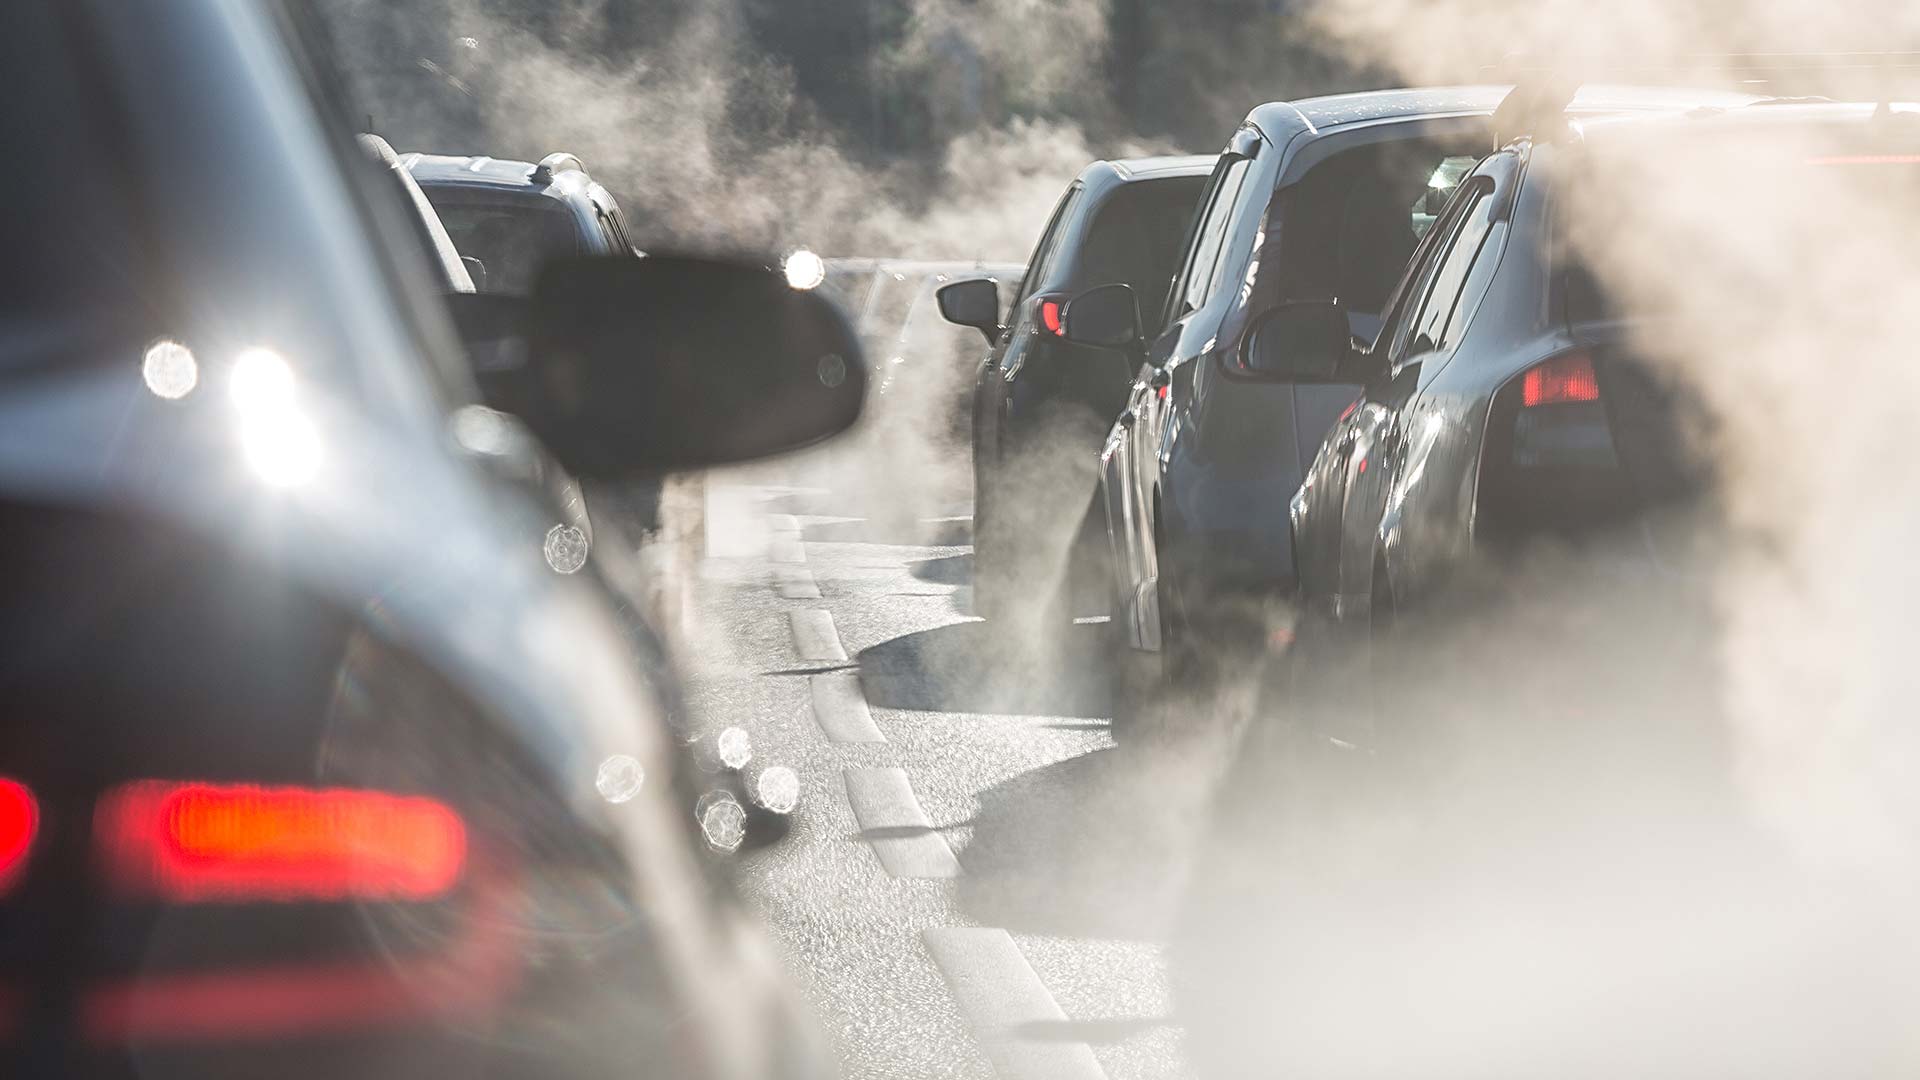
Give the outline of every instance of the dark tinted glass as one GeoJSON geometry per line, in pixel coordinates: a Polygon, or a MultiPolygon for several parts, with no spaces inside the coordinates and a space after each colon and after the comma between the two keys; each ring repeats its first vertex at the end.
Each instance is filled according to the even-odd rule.
{"type": "Polygon", "coordinates": [[[1166,294],[1207,178],[1196,176],[1134,182],[1117,190],[1098,211],[1073,276],[1073,291],[1111,283],[1125,283],[1132,289],[1144,318],[1150,319],[1163,310],[1166,294]]]}
{"type": "Polygon", "coordinates": [[[461,255],[481,260],[487,270],[485,292],[524,294],[529,292],[541,263],[550,258],[579,253],[579,244],[572,217],[558,204],[543,198],[512,203],[467,201],[443,188],[427,192],[461,255]]]}

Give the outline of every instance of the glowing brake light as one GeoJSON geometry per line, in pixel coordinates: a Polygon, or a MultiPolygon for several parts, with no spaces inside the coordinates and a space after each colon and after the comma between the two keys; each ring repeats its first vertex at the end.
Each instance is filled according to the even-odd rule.
{"type": "Polygon", "coordinates": [[[1548,360],[1526,372],[1522,383],[1522,403],[1524,407],[1599,401],[1600,392],[1590,357],[1584,352],[1575,352],[1548,360]]]}
{"type": "Polygon", "coordinates": [[[101,799],[94,831],[106,874],[123,891],[168,901],[335,901],[349,899],[425,900],[444,894],[458,882],[466,861],[466,826],[452,809],[433,799],[369,791],[148,781],[124,785],[101,799]]]}
{"type": "Polygon", "coordinates": [[[37,803],[30,791],[16,780],[0,778],[0,892],[5,892],[17,881],[37,832],[39,817],[37,803]]]}
{"type": "Polygon", "coordinates": [[[1065,337],[1065,332],[1062,317],[1062,305],[1058,300],[1047,299],[1041,301],[1039,305],[1039,313],[1041,324],[1048,332],[1060,337],[1065,337]]]}

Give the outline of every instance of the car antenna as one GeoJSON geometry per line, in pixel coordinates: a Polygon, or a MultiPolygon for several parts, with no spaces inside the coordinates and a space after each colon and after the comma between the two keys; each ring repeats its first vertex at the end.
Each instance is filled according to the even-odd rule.
{"type": "Polygon", "coordinates": [[[1565,129],[1565,113],[1581,85],[1581,80],[1558,67],[1549,67],[1520,71],[1513,88],[1496,108],[1492,118],[1495,151],[1523,136],[1548,137],[1565,129]]]}

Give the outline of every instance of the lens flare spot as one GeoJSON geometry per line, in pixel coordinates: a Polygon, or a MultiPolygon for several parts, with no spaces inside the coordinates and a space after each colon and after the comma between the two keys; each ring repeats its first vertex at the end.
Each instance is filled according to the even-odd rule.
{"type": "Polygon", "coordinates": [[[312,422],[296,409],[270,417],[249,418],[241,426],[241,440],[244,456],[249,465],[262,480],[274,487],[292,487],[305,483],[317,473],[322,458],[320,437],[312,422]]]}
{"type": "Polygon", "coordinates": [[[752,759],[752,749],[750,736],[744,729],[737,727],[727,727],[717,736],[715,746],[717,754],[723,765],[728,768],[737,770],[742,768],[752,759]]]}
{"type": "Polygon", "coordinates": [[[797,806],[800,794],[800,786],[797,774],[793,769],[783,766],[772,766],[761,771],[756,780],[755,794],[760,805],[770,811],[780,814],[790,814],[797,806]]]}
{"type": "Polygon", "coordinates": [[[617,804],[629,801],[639,793],[645,781],[645,769],[632,755],[616,754],[604,759],[597,770],[595,782],[596,789],[608,802],[617,804]]]}
{"type": "Polygon", "coordinates": [[[255,347],[244,350],[236,357],[229,379],[229,393],[234,404],[244,413],[254,416],[282,413],[292,408],[295,395],[295,381],[292,369],[280,355],[269,349],[255,347]]]}
{"type": "Polygon", "coordinates": [[[819,359],[817,367],[817,377],[821,384],[829,389],[836,389],[846,380],[847,366],[845,359],[839,353],[828,353],[819,359]]]}
{"type": "Polygon", "coordinates": [[[184,397],[197,387],[199,377],[197,360],[191,350],[178,342],[162,339],[149,346],[143,355],[142,374],[146,387],[158,397],[174,401],[184,397]]]}
{"type": "Polygon", "coordinates": [[[572,574],[583,568],[587,562],[590,546],[585,532],[578,527],[562,523],[554,525],[546,534],[543,544],[543,555],[550,568],[561,574],[572,574]]]}
{"type": "Polygon", "coordinates": [[[819,255],[803,247],[792,252],[786,257],[783,268],[788,285],[798,290],[811,290],[822,284],[826,276],[825,262],[819,255]]]}
{"type": "Polygon", "coordinates": [[[706,842],[715,850],[729,852],[737,850],[745,838],[747,815],[745,810],[731,793],[723,790],[714,790],[704,794],[696,804],[695,813],[706,842]]]}

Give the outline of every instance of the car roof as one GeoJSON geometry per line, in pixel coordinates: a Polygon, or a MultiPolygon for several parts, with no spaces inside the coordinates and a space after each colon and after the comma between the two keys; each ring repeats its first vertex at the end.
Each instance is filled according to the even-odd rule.
{"type": "MultiPolygon", "coordinates": [[[[1374,90],[1268,103],[1255,107],[1247,119],[1269,135],[1303,124],[1315,133],[1361,122],[1481,113],[1491,114],[1514,88],[1510,83],[1374,90]]],[[[1703,106],[1734,107],[1763,100],[1755,95],[1706,88],[1654,87],[1597,84],[1582,86],[1569,109],[1573,111],[1661,111],[1703,106]]]]}
{"type": "Polygon", "coordinates": [[[585,193],[593,184],[591,177],[582,168],[566,168],[550,172],[545,179],[536,180],[535,175],[540,168],[538,163],[485,156],[440,155],[421,152],[408,152],[400,156],[400,163],[425,187],[464,187],[502,191],[519,191],[549,195],[556,198],[585,193]]]}
{"type": "Polygon", "coordinates": [[[1165,155],[1111,160],[1106,162],[1122,180],[1152,179],[1170,176],[1205,176],[1210,174],[1218,159],[1216,155],[1165,155]]]}

